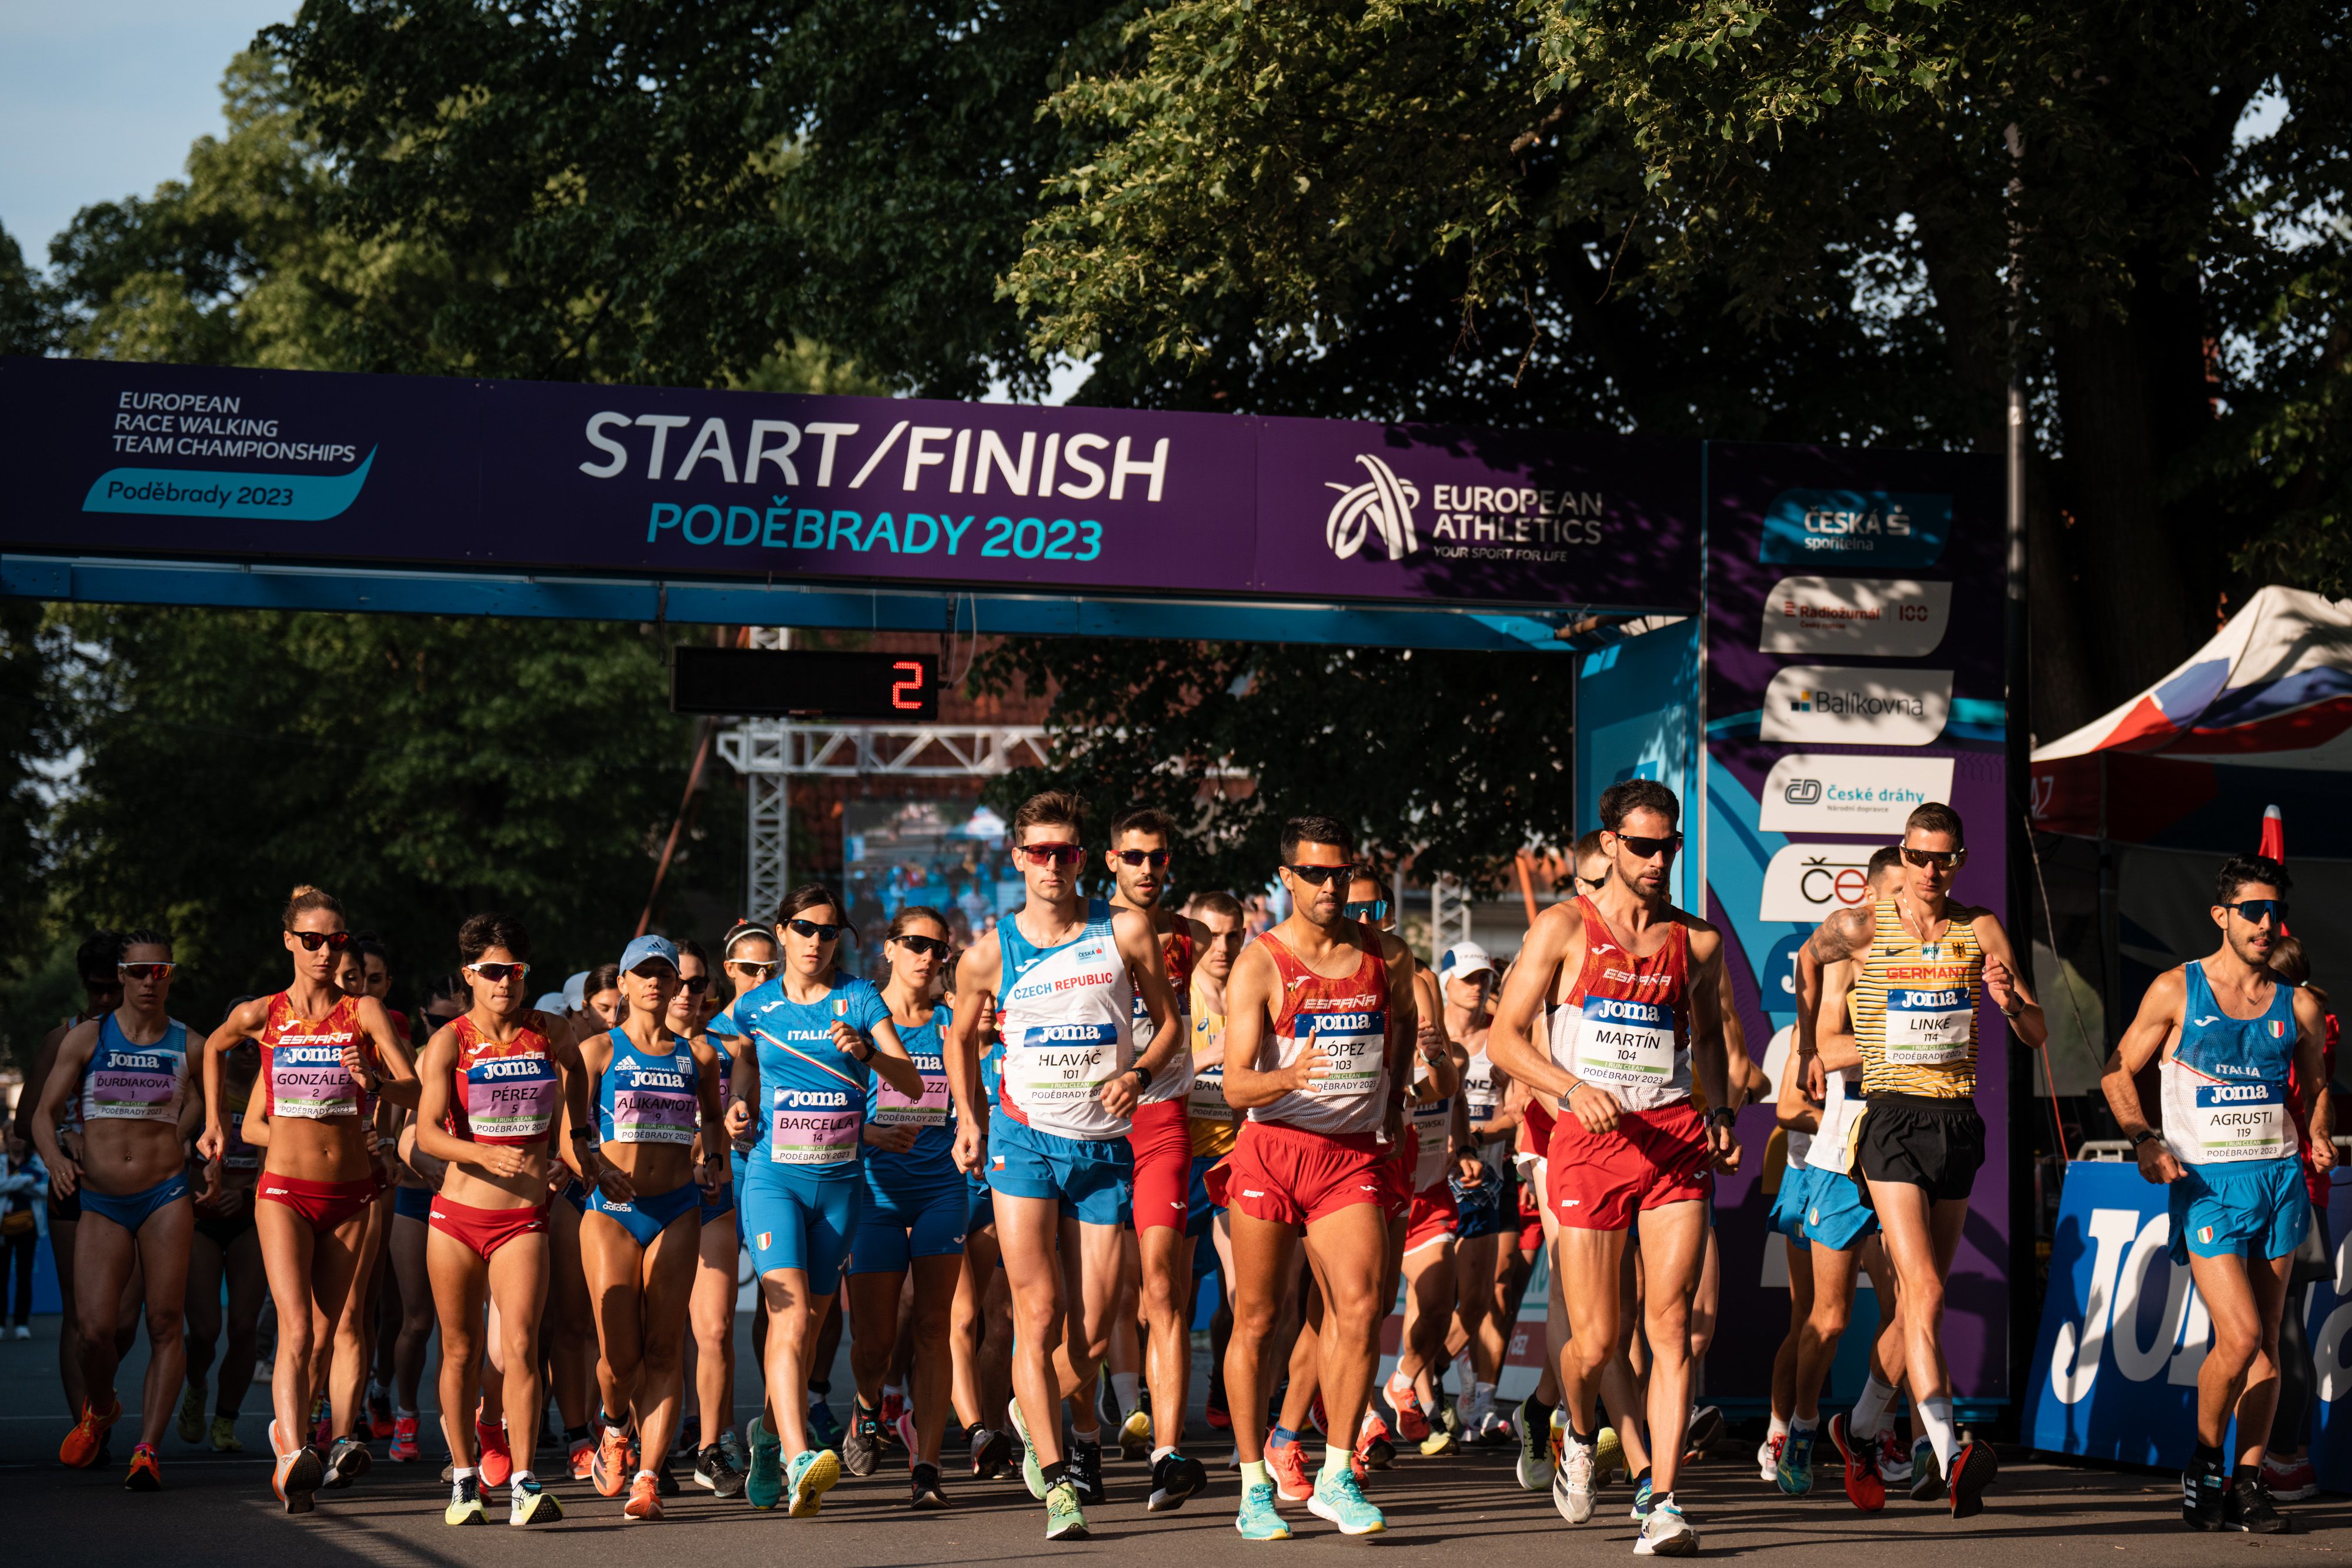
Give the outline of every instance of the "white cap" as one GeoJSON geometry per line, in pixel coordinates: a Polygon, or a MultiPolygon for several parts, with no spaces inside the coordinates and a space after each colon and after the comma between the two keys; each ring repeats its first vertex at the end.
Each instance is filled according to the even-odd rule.
{"type": "Polygon", "coordinates": [[[1437,968],[1441,979],[1464,978],[1481,971],[1496,973],[1496,967],[1487,952],[1479,944],[1465,941],[1453,946],[1442,955],[1437,968]]]}
{"type": "Polygon", "coordinates": [[[584,1011],[586,1006],[585,985],[590,971],[581,971],[571,976],[565,983],[562,993],[562,1000],[568,1009],[574,1012],[584,1011]]]}
{"type": "Polygon", "coordinates": [[[569,1003],[564,993],[551,991],[540,997],[534,1005],[535,1009],[541,1013],[561,1014],[568,1009],[569,1003]]]}

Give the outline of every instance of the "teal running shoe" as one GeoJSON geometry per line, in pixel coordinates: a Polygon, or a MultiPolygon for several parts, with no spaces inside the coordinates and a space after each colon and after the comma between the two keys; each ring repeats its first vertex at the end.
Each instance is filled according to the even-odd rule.
{"type": "Polygon", "coordinates": [[[1292,1533],[1276,1508],[1275,1488],[1271,1480],[1254,1484],[1244,1489],[1235,1523],[1236,1530],[1245,1540],[1266,1541],[1289,1539],[1292,1533]]]}
{"type": "Polygon", "coordinates": [[[785,1484],[779,1438],[766,1428],[763,1417],[754,1417],[749,1427],[749,1463],[744,1495],[751,1507],[763,1511],[775,1509],[783,1498],[785,1484]]]}
{"type": "Polygon", "coordinates": [[[1051,1541],[1087,1539],[1088,1529],[1075,1487],[1066,1480],[1057,1483],[1046,1491],[1044,1497],[1047,1511],[1046,1538],[1051,1541]]]}
{"type": "Polygon", "coordinates": [[[1645,1521],[1651,1511],[1654,1489],[1651,1478],[1645,1474],[1637,1481],[1630,1516],[1633,1521],[1638,1523],[1645,1521]]]}
{"type": "Polygon", "coordinates": [[[1808,1494],[1813,1483],[1813,1452],[1816,1437],[1815,1430],[1790,1427],[1776,1466],[1776,1483],[1784,1495],[1801,1497],[1808,1494]]]}
{"type": "Polygon", "coordinates": [[[1345,1468],[1335,1470],[1328,1469],[1318,1473],[1307,1507],[1314,1515],[1333,1523],[1346,1535],[1362,1535],[1384,1531],[1385,1522],[1382,1514],[1364,1496],[1351,1469],[1345,1468]]]}
{"type": "Polygon", "coordinates": [[[788,1470],[791,1517],[811,1517],[821,1511],[823,1495],[837,1484],[843,1472],[839,1458],[832,1450],[820,1448],[804,1451],[792,1459],[788,1470]]]}

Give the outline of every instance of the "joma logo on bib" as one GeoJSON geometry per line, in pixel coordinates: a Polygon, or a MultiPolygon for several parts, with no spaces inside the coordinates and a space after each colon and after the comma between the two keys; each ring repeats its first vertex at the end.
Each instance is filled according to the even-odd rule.
{"type": "Polygon", "coordinates": [[[779,1107],[793,1109],[845,1109],[849,1103],[847,1092],[837,1091],[811,1091],[782,1089],[776,1091],[776,1103],[779,1107]]]}

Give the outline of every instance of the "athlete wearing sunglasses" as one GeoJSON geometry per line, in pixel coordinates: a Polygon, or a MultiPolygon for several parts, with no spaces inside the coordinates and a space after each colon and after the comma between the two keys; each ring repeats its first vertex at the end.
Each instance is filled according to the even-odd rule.
{"type": "Polygon", "coordinates": [[[1974,1177],[1984,1158],[1984,1124],[1974,1104],[1981,1001],[1992,1001],[2021,1044],[2035,1049],[2047,1038],[2043,1015],[2020,973],[2009,937],[1993,912],[1952,899],[1953,883],[1967,858],[1960,816],[1942,802],[1915,808],[1906,823],[1899,879],[1893,894],[1829,917],[1806,944],[1811,962],[1800,965],[1800,1052],[1813,1054],[1821,967],[1843,961],[1854,964],[1849,1007],[1863,1071],[1864,1105],[1854,1143],[1856,1163],[1897,1275],[1905,1367],[1916,1427],[1910,1495],[1916,1500],[1944,1500],[1955,1519],[1974,1515],[1999,1469],[1989,1444],[1958,1441],[1941,1339],[1943,1284],[1967,1219],[1974,1177]]]}
{"type": "Polygon", "coordinates": [[[1160,936],[1143,913],[1087,901],[1077,888],[1083,805],[1072,795],[1047,792],[1026,800],[1013,818],[1012,834],[1027,900],[959,958],[959,1002],[944,1051],[958,1117],[955,1161],[967,1173],[981,1167],[984,1150],[1015,1323],[1014,1414],[1029,1454],[1024,1475],[1047,1509],[1047,1539],[1084,1539],[1082,1494],[1099,1495],[1100,1438],[1093,1390],[1108,1342],[1131,1190],[1130,1119],[1139,1095],[1164,1074],[1189,1038],[1169,985],[1160,936]],[[993,1121],[980,1092],[980,1030],[992,1005],[1003,1045],[1002,1117],[993,1121]],[[1132,999],[1139,989],[1155,1030],[1148,1049],[1135,1051],[1132,999]],[[1060,1411],[1063,1396],[1072,1396],[1073,1448],[1064,1456],[1060,1411]],[[1077,1299],[1064,1297],[1066,1270],[1077,1299]]]}

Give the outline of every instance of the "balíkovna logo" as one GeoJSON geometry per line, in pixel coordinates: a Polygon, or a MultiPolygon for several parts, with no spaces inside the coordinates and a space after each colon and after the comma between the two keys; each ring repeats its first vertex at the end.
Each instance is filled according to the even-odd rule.
{"type": "Polygon", "coordinates": [[[1422,500],[1418,487],[1396,476],[1379,456],[1360,454],[1354,461],[1364,466],[1370,477],[1353,486],[1328,481],[1325,486],[1341,492],[1327,517],[1327,543],[1338,559],[1350,559],[1361,550],[1369,536],[1376,533],[1391,560],[1398,560],[1419,549],[1412,508],[1422,500]]]}

